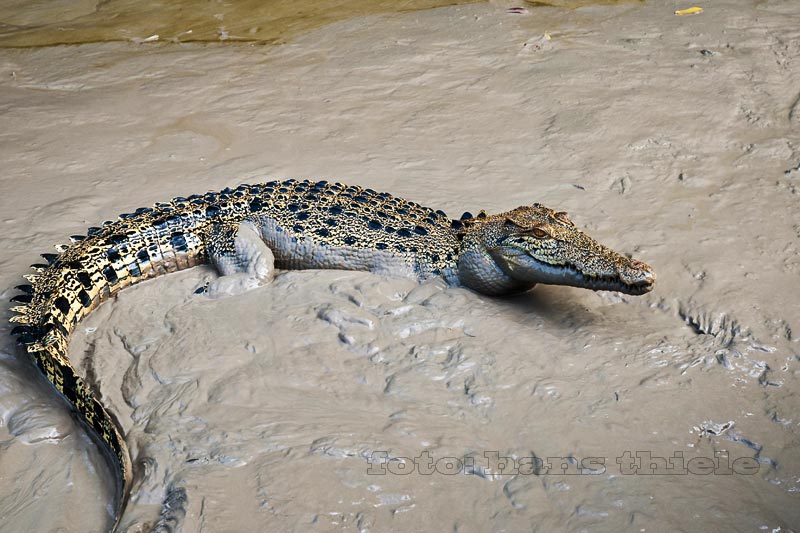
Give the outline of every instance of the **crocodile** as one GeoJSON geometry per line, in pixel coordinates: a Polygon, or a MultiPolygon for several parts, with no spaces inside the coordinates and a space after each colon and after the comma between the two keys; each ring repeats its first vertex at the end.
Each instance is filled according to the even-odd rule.
{"type": "Polygon", "coordinates": [[[33,265],[34,273],[25,276],[29,284],[19,286],[11,321],[17,323],[12,332],[47,379],[57,388],[105,447],[118,474],[114,529],[118,526],[130,492],[133,474],[131,458],[119,422],[68,359],[68,342],[78,323],[95,308],[124,288],[151,278],[210,262],[221,275],[200,291],[212,297],[244,291],[271,281],[277,269],[337,269],[362,270],[423,280],[439,277],[454,286],[462,286],[490,296],[524,292],[538,283],[564,285],[640,295],[653,289],[656,274],[647,264],[630,258],[596,242],[576,227],[566,213],[535,204],[492,215],[466,213],[459,219],[450,219],[445,213],[372,189],[320,181],[282,180],[178,198],[129,213],[71,238],[71,245],[56,245],[56,254],[41,254],[47,262],[33,265]]]}

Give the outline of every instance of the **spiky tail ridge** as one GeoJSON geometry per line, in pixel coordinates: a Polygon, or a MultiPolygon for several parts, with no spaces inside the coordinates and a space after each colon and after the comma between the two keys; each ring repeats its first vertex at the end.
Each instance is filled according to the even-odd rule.
{"type": "Polygon", "coordinates": [[[70,363],[67,352],[70,336],[82,318],[121,289],[144,280],[207,262],[205,241],[209,228],[219,221],[241,219],[247,211],[246,195],[240,188],[235,191],[227,189],[217,193],[175,199],[168,203],[160,203],[151,208],[138,209],[135,213],[120,215],[119,220],[105,223],[102,228],[90,228],[87,236],[72,236],[72,245],[57,245],[58,254],[42,254],[48,264],[31,265],[35,273],[25,276],[31,284],[17,286],[23,292],[10,300],[19,304],[11,309],[16,315],[10,319],[18,325],[12,331],[45,376],[71,404],[85,422],[102,440],[114,456],[119,476],[117,505],[116,528],[129,495],[132,478],[131,458],[119,423],[70,363]]]}

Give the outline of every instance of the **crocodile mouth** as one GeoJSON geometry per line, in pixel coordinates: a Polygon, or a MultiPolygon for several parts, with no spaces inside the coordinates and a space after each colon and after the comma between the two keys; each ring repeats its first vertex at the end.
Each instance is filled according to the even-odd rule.
{"type": "Polygon", "coordinates": [[[537,283],[565,285],[599,291],[615,291],[631,295],[642,295],[652,290],[655,283],[655,274],[649,266],[637,261],[630,261],[632,272],[628,272],[624,277],[621,273],[602,275],[589,275],[576,266],[568,264],[562,265],[553,265],[528,256],[536,266],[534,275],[537,283]]]}
{"type": "Polygon", "coordinates": [[[653,290],[656,276],[652,269],[644,263],[620,256],[614,266],[609,265],[609,269],[613,268],[616,272],[612,274],[590,274],[572,264],[553,264],[542,261],[521,250],[511,254],[493,254],[498,265],[512,277],[518,280],[533,283],[571,286],[598,291],[614,291],[631,295],[641,295],[653,290]]]}
{"type": "Polygon", "coordinates": [[[626,294],[637,295],[645,294],[653,289],[655,281],[655,276],[649,270],[642,274],[641,278],[630,281],[623,280],[621,276],[617,275],[606,275],[592,276],[580,271],[577,267],[570,265],[565,265],[558,268],[568,271],[570,276],[577,277],[580,281],[578,286],[593,290],[597,290],[618,291],[626,294]]]}

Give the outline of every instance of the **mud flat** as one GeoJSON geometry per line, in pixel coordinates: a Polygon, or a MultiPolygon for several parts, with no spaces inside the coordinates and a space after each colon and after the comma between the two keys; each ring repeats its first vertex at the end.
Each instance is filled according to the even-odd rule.
{"type": "MultiPolygon", "coordinates": [[[[577,10],[503,4],[458,6],[398,15],[373,15],[328,25],[273,47],[238,44],[105,43],[0,51],[1,184],[0,286],[11,289],[40,254],[85,227],[158,200],[279,176],[335,179],[393,193],[450,213],[504,210],[535,201],[569,211],[577,224],[605,243],[653,264],[659,276],[655,292],[640,298],[545,286],[511,299],[486,298],[465,290],[349,272],[289,272],[247,295],[212,301],[192,292],[215,274],[202,267],[130,288],[88,318],[76,334],[70,352],[123,422],[139,476],[123,525],[139,532],[158,522],[165,499],[177,505],[171,518],[185,531],[282,530],[520,530],[535,524],[542,530],[797,530],[800,523],[798,425],[800,222],[797,215],[800,156],[800,10],[794,1],[716,1],[697,16],[677,17],[674,2],[585,7],[577,10]]],[[[0,363],[1,515],[8,531],[101,531],[110,523],[113,480],[101,455],[47,383],[4,341],[0,363]]]]}

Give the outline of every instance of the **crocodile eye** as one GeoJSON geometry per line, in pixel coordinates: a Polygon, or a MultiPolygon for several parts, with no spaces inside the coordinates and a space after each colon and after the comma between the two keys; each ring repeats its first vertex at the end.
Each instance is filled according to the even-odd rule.
{"type": "Polygon", "coordinates": [[[530,230],[531,234],[535,237],[539,239],[543,239],[549,237],[549,233],[547,231],[542,228],[538,227],[535,227],[530,230]]]}

